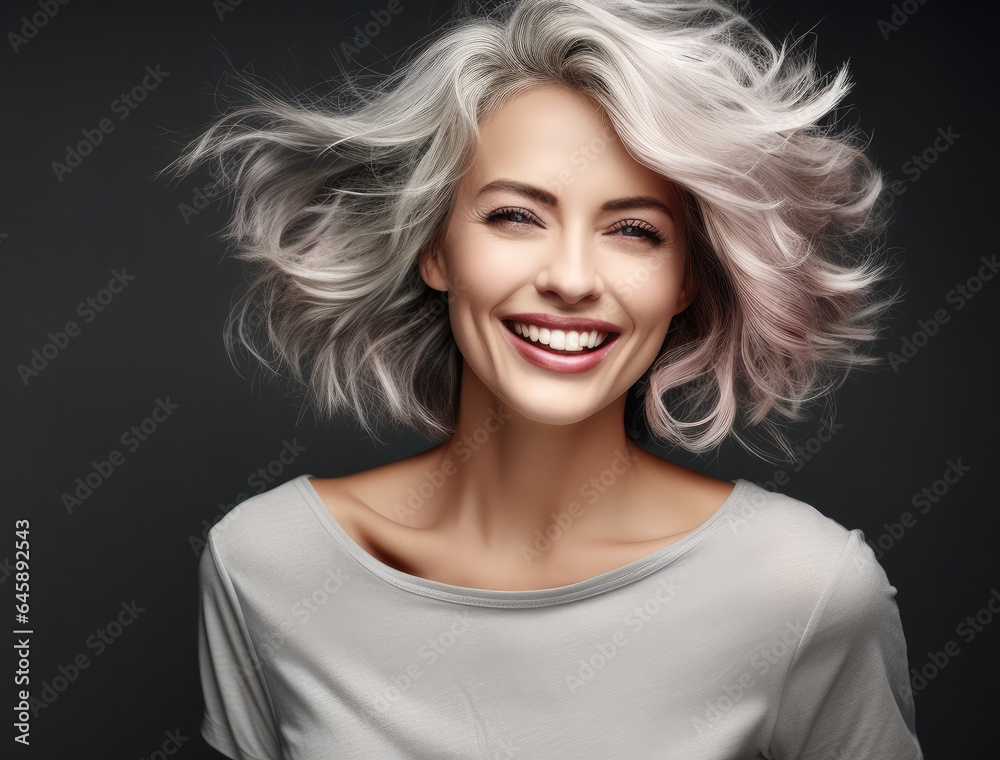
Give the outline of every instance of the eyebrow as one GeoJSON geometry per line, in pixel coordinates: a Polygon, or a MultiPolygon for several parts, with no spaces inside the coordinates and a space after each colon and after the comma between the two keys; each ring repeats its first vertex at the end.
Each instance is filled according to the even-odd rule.
{"type": "MultiPolygon", "coordinates": [[[[477,194],[477,198],[489,192],[498,191],[507,191],[530,198],[541,204],[554,208],[558,207],[558,202],[555,196],[548,191],[529,184],[506,179],[497,179],[483,186],[477,194]]],[[[601,207],[600,211],[610,211],[634,208],[660,209],[674,219],[674,213],[668,206],[653,196],[630,196],[605,202],[601,207]]]]}

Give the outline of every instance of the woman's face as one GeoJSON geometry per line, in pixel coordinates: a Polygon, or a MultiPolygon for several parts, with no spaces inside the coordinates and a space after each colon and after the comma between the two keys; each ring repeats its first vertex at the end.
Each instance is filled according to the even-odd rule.
{"type": "Polygon", "coordinates": [[[661,348],[672,317],[687,307],[695,294],[685,287],[685,249],[682,210],[677,192],[669,181],[631,158],[599,106],[578,94],[559,86],[544,86],[521,93],[480,125],[482,141],[472,167],[462,178],[439,250],[421,257],[421,273],[428,286],[449,292],[451,326],[459,349],[472,372],[501,402],[530,419],[550,424],[569,424],[583,420],[622,396],[652,364],[661,348]]]}

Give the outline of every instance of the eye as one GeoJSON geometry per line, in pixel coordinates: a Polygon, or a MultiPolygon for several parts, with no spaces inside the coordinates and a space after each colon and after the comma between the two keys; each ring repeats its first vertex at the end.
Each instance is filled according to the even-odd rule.
{"type": "Polygon", "coordinates": [[[612,226],[612,233],[621,232],[625,234],[613,236],[636,238],[645,238],[656,243],[661,243],[665,242],[665,237],[653,226],[643,221],[632,219],[618,222],[612,226]]]}
{"type": "Polygon", "coordinates": [[[539,221],[537,217],[529,211],[525,209],[516,207],[506,207],[491,212],[484,218],[487,223],[504,226],[504,222],[508,222],[512,223],[516,226],[535,223],[539,221]]]}

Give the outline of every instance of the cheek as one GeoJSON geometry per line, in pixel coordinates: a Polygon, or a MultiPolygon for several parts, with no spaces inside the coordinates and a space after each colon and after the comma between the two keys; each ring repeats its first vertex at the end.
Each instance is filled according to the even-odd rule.
{"type": "Polygon", "coordinates": [[[498,309],[503,304],[509,293],[502,278],[502,270],[497,271],[482,257],[475,261],[473,257],[464,257],[449,268],[450,280],[449,284],[450,294],[449,314],[452,330],[460,349],[465,356],[483,346],[483,340],[489,338],[498,309]]]}
{"type": "Polygon", "coordinates": [[[531,251],[522,246],[514,250],[510,246],[484,235],[467,234],[455,236],[445,253],[449,275],[449,286],[454,300],[461,301],[466,308],[473,308],[478,312],[485,310],[490,313],[526,284],[531,282],[533,276],[531,251]]]}
{"type": "Polygon", "coordinates": [[[648,257],[621,264],[615,269],[610,285],[619,301],[625,305],[634,320],[647,328],[652,324],[662,322],[665,331],[683,285],[683,270],[673,258],[648,257]]]}

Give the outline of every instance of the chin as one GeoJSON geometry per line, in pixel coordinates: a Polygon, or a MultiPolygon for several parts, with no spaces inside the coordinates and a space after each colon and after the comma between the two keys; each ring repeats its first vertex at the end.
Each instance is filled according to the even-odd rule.
{"type": "Polygon", "coordinates": [[[542,424],[556,426],[564,426],[576,424],[587,420],[605,408],[613,399],[603,400],[593,399],[589,401],[578,396],[570,399],[564,390],[551,397],[537,395],[531,399],[506,395],[503,402],[510,411],[529,420],[542,424]]]}

